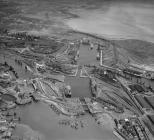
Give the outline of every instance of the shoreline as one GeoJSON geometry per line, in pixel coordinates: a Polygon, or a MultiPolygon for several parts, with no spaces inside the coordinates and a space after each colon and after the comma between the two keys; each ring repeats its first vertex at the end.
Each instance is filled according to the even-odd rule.
{"type": "Polygon", "coordinates": [[[117,36],[115,35],[112,37],[108,37],[113,35],[111,35],[101,34],[103,35],[94,33],[79,31],[81,30],[74,29],[71,27],[70,26],[71,30],[67,32],[69,32],[72,33],[70,32],[75,33],[85,35],[98,39],[103,40],[104,41],[105,40],[112,41],[116,41],[120,40],[118,41],[123,40],[136,40],[148,42],[154,44],[154,40],[153,42],[148,40],[141,39],[137,38],[132,37],[134,36],[129,36],[124,38],[122,37],[118,37],[114,38],[114,36],[117,36]]]}

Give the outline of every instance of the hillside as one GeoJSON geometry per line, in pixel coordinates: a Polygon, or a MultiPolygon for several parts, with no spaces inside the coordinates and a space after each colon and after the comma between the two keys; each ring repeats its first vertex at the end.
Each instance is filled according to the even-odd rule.
{"type": "Polygon", "coordinates": [[[126,55],[130,57],[131,60],[134,60],[138,62],[139,63],[151,64],[154,63],[154,44],[152,43],[140,40],[126,39],[128,40],[118,40],[114,41],[118,46],[118,47],[122,52],[122,54],[124,50],[126,54],[126,55]]]}

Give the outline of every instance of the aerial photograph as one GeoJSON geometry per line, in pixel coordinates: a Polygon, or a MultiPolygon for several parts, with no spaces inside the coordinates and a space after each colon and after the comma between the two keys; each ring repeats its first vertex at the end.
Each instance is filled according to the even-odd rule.
{"type": "Polygon", "coordinates": [[[0,0],[0,140],[154,140],[154,0],[0,0]]]}

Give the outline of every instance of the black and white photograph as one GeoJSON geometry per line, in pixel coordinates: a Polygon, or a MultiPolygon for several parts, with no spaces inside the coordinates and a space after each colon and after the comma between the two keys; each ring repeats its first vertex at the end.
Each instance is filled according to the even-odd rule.
{"type": "Polygon", "coordinates": [[[0,0],[0,140],[154,140],[154,0],[0,0]]]}

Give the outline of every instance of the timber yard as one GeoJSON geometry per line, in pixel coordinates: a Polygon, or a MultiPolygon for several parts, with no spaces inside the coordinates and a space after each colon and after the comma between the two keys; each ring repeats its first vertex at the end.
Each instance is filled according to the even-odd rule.
{"type": "MultiPolygon", "coordinates": [[[[42,106],[39,104],[42,104],[49,108],[48,112],[53,111],[57,116],[61,116],[64,118],[58,120],[58,125],[68,127],[77,131],[86,127],[86,122],[83,118],[89,115],[94,120],[95,124],[101,127],[101,128],[106,127],[112,131],[114,139],[131,140],[152,140],[154,136],[154,88],[152,85],[154,77],[154,72],[151,70],[143,69],[132,63],[128,60],[125,62],[120,62],[118,56],[119,55],[115,47],[115,44],[110,40],[103,39],[98,37],[80,33],[80,38],[70,40],[66,39],[50,38],[41,37],[27,34],[26,32],[22,33],[10,33],[6,30],[2,30],[0,37],[0,139],[5,140],[28,140],[29,137],[18,135],[20,127],[24,123],[21,111],[25,108],[33,106],[33,110],[38,110],[34,106],[42,106]]],[[[42,139],[39,136],[32,138],[37,140],[42,139]]]]}

